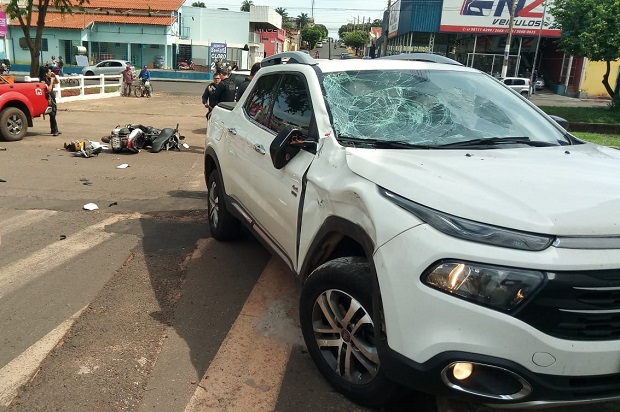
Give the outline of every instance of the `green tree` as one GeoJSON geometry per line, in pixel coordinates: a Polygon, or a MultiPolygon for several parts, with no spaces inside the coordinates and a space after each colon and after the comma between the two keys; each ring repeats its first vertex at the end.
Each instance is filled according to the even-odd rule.
{"type": "Polygon", "coordinates": [[[74,7],[80,7],[89,0],[35,0],[16,0],[10,0],[6,5],[6,13],[9,19],[13,20],[17,19],[24,35],[25,40],[29,50],[31,59],[30,70],[30,76],[34,77],[38,77],[39,65],[40,49],[43,30],[48,9],[52,8],[54,12],[59,12],[62,14],[72,14],[74,7]],[[33,19],[33,13],[36,13],[36,23],[33,19]],[[34,37],[31,36],[34,29],[34,37]]]}
{"type": "Polygon", "coordinates": [[[318,27],[321,31],[322,32],[322,36],[321,39],[326,38],[328,35],[328,30],[326,26],[322,24],[315,24],[314,27],[318,27]]]}
{"type": "Polygon", "coordinates": [[[301,13],[301,14],[297,16],[297,20],[298,26],[299,29],[303,29],[307,27],[310,21],[310,20],[309,16],[305,13],[301,13]]]}
{"type": "Polygon", "coordinates": [[[355,31],[353,32],[344,33],[343,38],[346,46],[354,48],[357,56],[358,50],[368,44],[369,40],[369,36],[368,32],[362,31],[355,31]]]}
{"type": "Polygon", "coordinates": [[[555,0],[549,11],[555,19],[555,26],[563,29],[559,44],[562,49],[572,55],[584,57],[594,61],[606,61],[606,71],[603,75],[602,83],[612,99],[612,105],[620,109],[620,97],[617,85],[615,90],[610,87],[609,80],[611,68],[610,62],[620,58],[620,0],[555,0]]]}
{"type": "Polygon", "coordinates": [[[383,21],[382,19],[376,19],[371,23],[371,27],[382,27],[383,21]]]}
{"type": "Polygon", "coordinates": [[[240,10],[244,12],[250,12],[250,7],[254,5],[254,2],[251,0],[244,0],[242,3],[240,10]]]}
{"type": "Polygon", "coordinates": [[[206,8],[206,6],[204,2],[195,2],[190,6],[195,7],[206,8]]]}
{"type": "Polygon", "coordinates": [[[322,32],[321,29],[315,26],[310,26],[301,30],[302,40],[309,43],[310,49],[314,48],[317,41],[321,40],[322,36],[322,32]]]}

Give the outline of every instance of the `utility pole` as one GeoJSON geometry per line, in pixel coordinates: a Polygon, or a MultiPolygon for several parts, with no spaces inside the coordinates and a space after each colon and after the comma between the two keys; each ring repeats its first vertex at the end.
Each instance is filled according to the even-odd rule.
{"type": "Polygon", "coordinates": [[[386,29],[384,35],[383,49],[381,55],[382,57],[387,55],[387,45],[389,29],[390,18],[391,0],[388,0],[387,9],[387,18],[386,29]]]}
{"type": "Polygon", "coordinates": [[[510,15],[508,33],[507,40],[505,48],[502,68],[501,75],[502,78],[506,77],[507,73],[509,57],[510,49],[512,38],[512,34],[514,21],[514,17],[517,3],[517,0],[512,0],[511,8],[509,9],[510,15]]]}
{"type": "Polygon", "coordinates": [[[547,1],[545,1],[544,4],[543,12],[541,20],[541,25],[539,31],[537,40],[533,66],[530,75],[530,84],[532,88],[535,88],[535,84],[533,84],[533,79],[534,73],[536,70],[536,66],[541,38],[545,22],[545,18],[547,6],[547,1]]]}

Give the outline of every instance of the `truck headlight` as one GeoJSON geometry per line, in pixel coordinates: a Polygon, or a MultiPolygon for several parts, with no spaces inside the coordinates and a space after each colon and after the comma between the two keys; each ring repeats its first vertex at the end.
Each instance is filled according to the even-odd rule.
{"type": "Polygon", "coordinates": [[[508,312],[516,308],[530,296],[545,280],[544,273],[537,271],[496,266],[460,261],[442,261],[429,268],[422,277],[423,283],[447,293],[456,295],[472,302],[498,310],[508,312]]]}
{"type": "Polygon", "coordinates": [[[448,235],[470,241],[519,250],[538,251],[544,250],[553,243],[555,237],[546,235],[520,231],[487,224],[455,216],[435,210],[411,201],[385,189],[380,187],[379,192],[389,200],[413,214],[434,228],[448,235]]]}

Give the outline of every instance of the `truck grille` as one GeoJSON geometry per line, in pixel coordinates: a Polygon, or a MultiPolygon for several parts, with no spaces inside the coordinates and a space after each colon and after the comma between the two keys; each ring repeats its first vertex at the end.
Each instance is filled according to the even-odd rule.
{"type": "Polygon", "coordinates": [[[515,316],[539,330],[549,335],[564,339],[590,341],[597,341],[620,340],[620,269],[611,270],[572,272],[564,272],[548,273],[549,280],[534,298],[520,311],[515,316]]]}

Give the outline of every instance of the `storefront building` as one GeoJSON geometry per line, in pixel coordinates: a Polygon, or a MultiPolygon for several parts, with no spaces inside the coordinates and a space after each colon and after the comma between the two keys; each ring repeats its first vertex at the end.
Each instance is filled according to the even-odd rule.
{"type": "MultiPolygon", "coordinates": [[[[384,15],[383,35],[378,42],[378,51],[380,55],[416,52],[430,52],[444,55],[497,77],[501,76],[508,34],[511,30],[511,42],[508,54],[508,69],[505,76],[530,77],[533,69],[544,79],[548,88],[557,94],[592,96],[606,95],[600,84],[602,76],[598,67],[601,63],[588,62],[585,58],[567,55],[557,48],[557,40],[561,35],[561,30],[553,27],[554,21],[549,10],[553,0],[520,0],[515,3],[513,26],[510,31],[511,0],[444,0],[440,2],[429,2],[425,0],[397,0],[384,15]]],[[[615,63],[610,78],[614,86],[618,64],[615,63]]]]}

